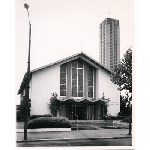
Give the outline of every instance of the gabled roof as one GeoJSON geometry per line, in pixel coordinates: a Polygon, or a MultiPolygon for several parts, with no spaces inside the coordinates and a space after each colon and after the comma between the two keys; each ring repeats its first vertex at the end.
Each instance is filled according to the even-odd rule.
{"type": "MultiPolygon", "coordinates": [[[[31,71],[30,72],[30,77],[32,73],[43,69],[51,66],[55,64],[60,63],[68,62],[74,59],[80,58],[95,66],[97,69],[97,67],[101,67],[107,71],[110,72],[112,71],[110,70],[104,66],[94,59],[86,54],[82,52],[81,52],[79,53],[78,53],[69,57],[67,57],[63,59],[57,61],[41,67],[33,70],[31,71]]],[[[23,80],[18,91],[18,94],[21,94],[22,90],[25,88],[27,77],[27,73],[25,73],[23,80]]]]}
{"type": "Polygon", "coordinates": [[[88,58],[93,62],[99,66],[100,66],[110,72],[112,71],[110,70],[105,66],[104,66],[94,59],[83,52],[81,52],[76,54],[65,58],[57,61],[49,64],[33,70],[32,69],[31,73],[34,72],[35,72],[42,69],[46,68],[55,64],[60,63],[64,61],[68,61],[66,60],[70,61],[72,61],[70,60],[76,57],[84,56],[88,58]]]}

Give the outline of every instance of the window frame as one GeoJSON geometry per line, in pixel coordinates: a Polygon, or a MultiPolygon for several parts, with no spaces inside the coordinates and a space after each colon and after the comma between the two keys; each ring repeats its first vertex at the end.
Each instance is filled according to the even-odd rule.
{"type": "MultiPolygon", "coordinates": [[[[67,64],[64,65],[66,66],[66,84],[61,84],[60,82],[60,87],[62,85],[66,85],[66,90],[62,90],[65,91],[66,91],[66,95],[65,96],[61,96],[61,89],[60,92],[60,97],[66,97],[67,95],[67,64]]],[[[65,64],[63,64],[61,64],[60,67],[60,81],[61,79],[61,66],[65,64]]]]}
{"type": "Polygon", "coordinates": [[[78,59],[79,58],[73,60],[73,61],[77,60],[77,69],[76,67],[77,71],[77,97],[72,96],[72,68],[76,68],[72,66],[72,61],[71,64],[71,97],[79,99],[84,97],[84,60],[80,59],[83,61],[83,68],[78,68],[78,59]],[[78,88],[78,71],[79,69],[83,69],[83,96],[82,97],[78,97],[78,91],[79,93],[78,88]]]}
{"type": "MultiPolygon", "coordinates": [[[[89,97],[87,93],[87,95],[89,99],[92,98],[94,98],[94,67],[92,65],[93,71],[93,86],[89,86],[88,84],[88,88],[91,87],[93,87],[93,97],[89,97]]],[[[90,69],[88,67],[88,73],[90,69]]],[[[89,64],[89,66],[90,66],[90,65],[89,64]]],[[[89,81],[89,80],[88,79],[88,81],[89,81]]]]}

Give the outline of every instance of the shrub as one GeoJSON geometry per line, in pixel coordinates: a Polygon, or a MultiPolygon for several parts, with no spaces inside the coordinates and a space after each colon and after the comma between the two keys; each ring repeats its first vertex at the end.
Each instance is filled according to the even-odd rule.
{"type": "Polygon", "coordinates": [[[117,120],[121,120],[124,119],[124,116],[117,116],[117,120]]]}
{"type": "Polygon", "coordinates": [[[23,122],[23,120],[24,116],[18,111],[16,113],[16,121],[19,122],[23,122]]]}
{"type": "Polygon", "coordinates": [[[117,117],[115,116],[111,116],[111,120],[117,120],[117,117]]]}
{"type": "Polygon", "coordinates": [[[106,117],[106,116],[102,119],[107,120],[121,120],[125,118],[122,116],[110,116],[106,117]]]}
{"type": "Polygon", "coordinates": [[[49,114],[45,114],[43,115],[34,115],[30,116],[29,120],[32,120],[39,117],[51,117],[53,116],[49,114]]]}
{"type": "MultiPolygon", "coordinates": [[[[125,118],[121,121],[123,122],[127,122],[128,124],[130,120],[129,116],[128,118],[125,118]]],[[[131,118],[131,124],[132,122],[132,116],[131,118]]]]}
{"type": "MultiPolygon", "coordinates": [[[[24,121],[27,119],[25,118],[26,116],[27,111],[26,108],[27,110],[26,105],[27,105],[26,102],[26,98],[24,95],[23,98],[20,103],[20,105],[17,105],[16,109],[17,113],[17,119],[18,121],[22,120],[20,121],[24,121]]],[[[28,117],[30,117],[30,111],[31,103],[31,99],[29,99],[29,104],[28,113],[28,117]]]]}
{"type": "Polygon", "coordinates": [[[111,117],[107,116],[109,117],[106,116],[102,118],[105,120],[111,120],[111,117]]]}
{"type": "Polygon", "coordinates": [[[28,125],[28,129],[44,128],[70,128],[71,126],[71,124],[68,118],[61,117],[55,118],[57,117],[40,117],[36,118],[32,120],[29,121],[28,125]]]}
{"type": "Polygon", "coordinates": [[[51,113],[55,118],[57,115],[57,110],[59,110],[60,106],[60,101],[56,98],[58,97],[57,93],[52,93],[52,96],[50,100],[50,103],[48,104],[51,111],[51,113]]]}
{"type": "Polygon", "coordinates": [[[122,112],[120,112],[119,111],[118,116],[122,116],[122,112]]]}

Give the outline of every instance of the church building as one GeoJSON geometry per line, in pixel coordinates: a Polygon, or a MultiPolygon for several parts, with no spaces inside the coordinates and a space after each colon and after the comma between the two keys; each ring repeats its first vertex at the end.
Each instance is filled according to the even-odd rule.
{"type": "MultiPolygon", "coordinates": [[[[66,117],[71,120],[79,119],[80,120],[97,120],[102,119],[108,114],[113,116],[117,116],[117,115],[120,110],[120,93],[118,89],[118,85],[115,84],[110,80],[111,70],[107,68],[86,54],[82,52],[77,54],[47,65],[33,70],[30,73],[30,82],[29,97],[31,100],[31,110],[30,115],[35,115],[52,114],[48,105],[53,92],[57,93],[60,104],[60,108],[57,112],[57,116],[61,116],[66,117]],[[108,106],[106,111],[106,105],[108,106]]],[[[22,98],[25,94],[26,76],[25,75],[21,84],[18,94],[20,94],[20,101],[22,98]]]]}

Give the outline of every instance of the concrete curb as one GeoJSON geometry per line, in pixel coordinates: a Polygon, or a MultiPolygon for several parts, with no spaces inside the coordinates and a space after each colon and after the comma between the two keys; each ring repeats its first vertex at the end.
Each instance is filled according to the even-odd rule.
{"type": "Polygon", "coordinates": [[[123,136],[121,137],[103,137],[89,138],[65,138],[61,139],[63,138],[49,139],[43,139],[29,140],[20,140],[16,141],[17,143],[28,142],[32,142],[45,141],[50,141],[63,140],[91,140],[104,139],[117,139],[128,138],[132,138],[132,136],[123,136]]]}
{"type": "Polygon", "coordinates": [[[129,129],[129,127],[123,127],[111,126],[104,126],[100,128],[107,129],[129,129]]]}

